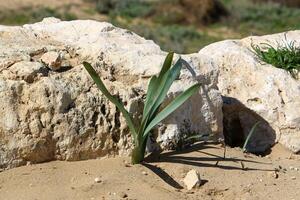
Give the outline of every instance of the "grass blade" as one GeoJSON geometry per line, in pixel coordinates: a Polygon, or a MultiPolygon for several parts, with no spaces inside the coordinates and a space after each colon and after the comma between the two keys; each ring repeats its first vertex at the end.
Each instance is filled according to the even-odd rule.
{"type": "Polygon", "coordinates": [[[243,146],[243,151],[245,152],[248,150],[246,148],[250,139],[255,131],[257,127],[260,123],[260,121],[258,121],[258,122],[254,124],[254,125],[251,129],[247,137],[243,146]]]}

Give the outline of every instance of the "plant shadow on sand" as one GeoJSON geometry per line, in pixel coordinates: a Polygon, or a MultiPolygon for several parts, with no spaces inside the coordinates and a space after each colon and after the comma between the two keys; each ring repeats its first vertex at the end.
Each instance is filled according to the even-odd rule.
{"type": "MultiPolygon", "coordinates": [[[[192,145],[190,148],[180,151],[173,151],[161,153],[153,153],[148,156],[142,164],[144,166],[150,170],[162,179],[166,183],[171,186],[177,189],[182,189],[184,188],[165,171],[152,163],[164,163],[162,162],[170,163],[174,163],[187,165],[197,167],[209,167],[218,168],[224,170],[232,170],[255,171],[274,171],[274,169],[258,168],[244,167],[247,163],[251,163],[265,165],[269,165],[272,163],[263,162],[259,162],[248,159],[244,159],[228,157],[228,158],[218,155],[211,153],[205,152],[205,149],[216,149],[220,148],[212,145],[219,144],[214,142],[203,142],[192,145]],[[192,152],[198,152],[205,155],[205,157],[193,157],[186,155],[192,152]],[[234,163],[240,163],[242,166],[233,166],[234,163]],[[223,164],[226,163],[226,165],[223,164]]],[[[208,180],[203,180],[204,185],[208,180]]]]}

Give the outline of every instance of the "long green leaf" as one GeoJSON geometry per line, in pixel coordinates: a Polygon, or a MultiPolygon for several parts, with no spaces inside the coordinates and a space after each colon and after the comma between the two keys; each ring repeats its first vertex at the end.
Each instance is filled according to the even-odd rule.
{"type": "Polygon", "coordinates": [[[173,112],[179,107],[190,97],[196,92],[199,90],[201,84],[197,83],[178,96],[167,106],[158,114],[156,116],[149,124],[146,128],[143,134],[143,139],[146,139],[148,134],[151,130],[153,128],[161,121],[164,119],[173,112]]]}
{"type": "Polygon", "coordinates": [[[155,91],[153,96],[146,106],[147,106],[146,112],[144,114],[143,121],[147,119],[148,121],[143,123],[144,124],[148,124],[148,122],[152,120],[155,115],[154,114],[156,113],[164,99],[165,98],[168,91],[174,81],[178,76],[182,67],[180,59],[178,59],[178,60],[174,66],[170,69],[168,69],[165,73],[164,71],[164,75],[160,75],[163,73],[160,73],[159,77],[155,85],[156,85],[155,91]]]}
{"type": "Polygon", "coordinates": [[[146,112],[148,112],[150,103],[148,102],[151,101],[151,98],[154,98],[154,94],[156,89],[157,81],[157,76],[152,76],[152,78],[151,78],[148,86],[146,99],[144,104],[143,117],[147,117],[145,115],[146,112]]]}
{"type": "MultiPolygon", "coordinates": [[[[156,95],[153,97],[151,102],[148,102],[144,105],[148,107],[148,109],[144,112],[141,124],[139,128],[138,133],[139,136],[143,136],[145,129],[157,114],[160,106],[166,96],[169,89],[172,84],[176,78],[179,74],[182,66],[179,59],[173,67],[167,71],[165,71],[163,76],[162,77],[162,72],[160,72],[159,76],[162,80],[158,80],[159,78],[155,81],[158,81],[154,84],[158,87],[150,88],[156,91],[152,92],[156,95]]],[[[163,67],[162,70],[163,72],[163,69],[167,70],[167,67],[163,67]]],[[[171,65],[171,61],[167,64],[171,65]]],[[[166,60],[164,65],[166,65],[167,61],[166,60]]]]}
{"type": "Polygon", "coordinates": [[[168,53],[168,54],[163,64],[163,66],[159,74],[159,78],[161,78],[170,68],[172,64],[174,53],[175,52],[172,52],[168,53]]]}
{"type": "Polygon", "coordinates": [[[151,119],[154,114],[159,108],[162,103],[166,97],[169,90],[171,86],[175,80],[179,75],[182,67],[182,63],[180,58],[176,63],[169,71],[170,72],[165,74],[165,76],[166,80],[163,83],[162,87],[159,88],[160,93],[156,100],[154,104],[151,108],[150,116],[149,116],[151,119]]]}
{"type": "Polygon", "coordinates": [[[162,68],[160,72],[158,77],[154,76],[155,78],[152,77],[149,84],[147,92],[146,100],[144,106],[143,116],[143,120],[148,117],[148,115],[150,112],[151,108],[154,104],[160,92],[160,90],[159,89],[162,84],[164,75],[168,72],[172,64],[174,52],[169,52],[165,60],[162,68]]]}
{"type": "Polygon", "coordinates": [[[83,62],[83,64],[85,68],[88,72],[100,90],[112,103],[116,105],[116,107],[120,110],[124,117],[131,132],[132,133],[135,140],[137,139],[137,133],[133,123],[132,119],[130,115],[127,111],[122,103],[118,101],[115,97],[111,95],[100,78],[97,73],[89,63],[85,62],[83,62]]]}
{"type": "Polygon", "coordinates": [[[156,115],[160,106],[167,94],[167,93],[175,79],[179,76],[180,71],[182,67],[182,65],[179,58],[178,60],[174,66],[170,69],[171,63],[172,65],[172,59],[173,55],[171,52],[167,57],[165,61],[159,76],[150,91],[151,95],[153,96],[150,102],[148,100],[145,104],[145,108],[146,106],[147,108],[143,114],[143,116],[141,124],[138,131],[138,135],[143,135],[145,129],[148,125],[153,119],[156,115]]]}

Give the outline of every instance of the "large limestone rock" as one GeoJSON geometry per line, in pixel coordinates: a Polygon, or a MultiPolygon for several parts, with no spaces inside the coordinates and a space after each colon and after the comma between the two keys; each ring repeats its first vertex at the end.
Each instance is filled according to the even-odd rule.
{"type": "MultiPolygon", "coordinates": [[[[31,163],[43,162],[56,159],[63,160],[76,160],[96,158],[114,154],[128,154],[132,146],[132,140],[125,122],[121,114],[98,90],[81,64],[84,61],[89,61],[95,66],[110,91],[126,104],[127,108],[134,114],[135,119],[139,118],[143,106],[141,102],[150,76],[158,73],[166,53],[161,51],[159,47],[151,41],[148,41],[129,31],[117,28],[108,23],[92,21],[82,21],[62,22],[57,19],[49,18],[39,23],[17,27],[0,26],[0,168],[9,168],[31,163]]],[[[217,87],[217,81],[218,71],[209,60],[199,54],[185,55],[184,58],[196,72],[195,78],[187,69],[183,69],[179,80],[175,82],[168,95],[167,102],[197,81],[202,83],[201,90],[159,126],[157,133],[162,148],[169,148],[180,139],[180,135],[190,133],[222,134],[222,99],[217,87]]]]}
{"type": "Polygon", "coordinates": [[[285,45],[287,41],[295,41],[296,45],[300,46],[300,31],[291,31],[291,32],[260,37],[251,37],[236,41],[224,41],[209,45],[199,52],[200,55],[210,57],[214,66],[220,70],[220,73],[218,86],[223,96],[224,104],[223,110],[224,112],[224,132],[227,142],[235,144],[242,143],[257,120],[262,122],[259,126],[249,145],[250,149],[255,152],[265,151],[273,144],[278,141],[294,152],[300,152],[300,81],[295,79],[286,71],[261,62],[256,58],[251,49],[251,43],[255,44],[268,43],[274,46],[281,45],[285,45]]]}

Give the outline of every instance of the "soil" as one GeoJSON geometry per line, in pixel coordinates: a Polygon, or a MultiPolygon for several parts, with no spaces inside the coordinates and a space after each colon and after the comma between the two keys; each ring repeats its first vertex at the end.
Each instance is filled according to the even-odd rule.
{"type": "Polygon", "coordinates": [[[30,165],[0,172],[0,200],[86,200],[129,199],[145,200],[149,199],[162,200],[193,199],[214,200],[229,199],[238,200],[242,199],[249,200],[299,199],[300,193],[300,155],[292,155],[280,145],[276,145],[268,156],[262,157],[250,154],[245,154],[238,148],[227,148],[225,160],[223,158],[224,148],[218,144],[208,143],[199,143],[183,152],[164,152],[158,155],[148,157],[145,163],[133,166],[129,164],[130,157],[119,157],[73,162],[56,161],[42,164],[30,165]],[[188,191],[182,181],[187,172],[192,169],[196,169],[201,174],[202,184],[199,188],[188,191]]]}

